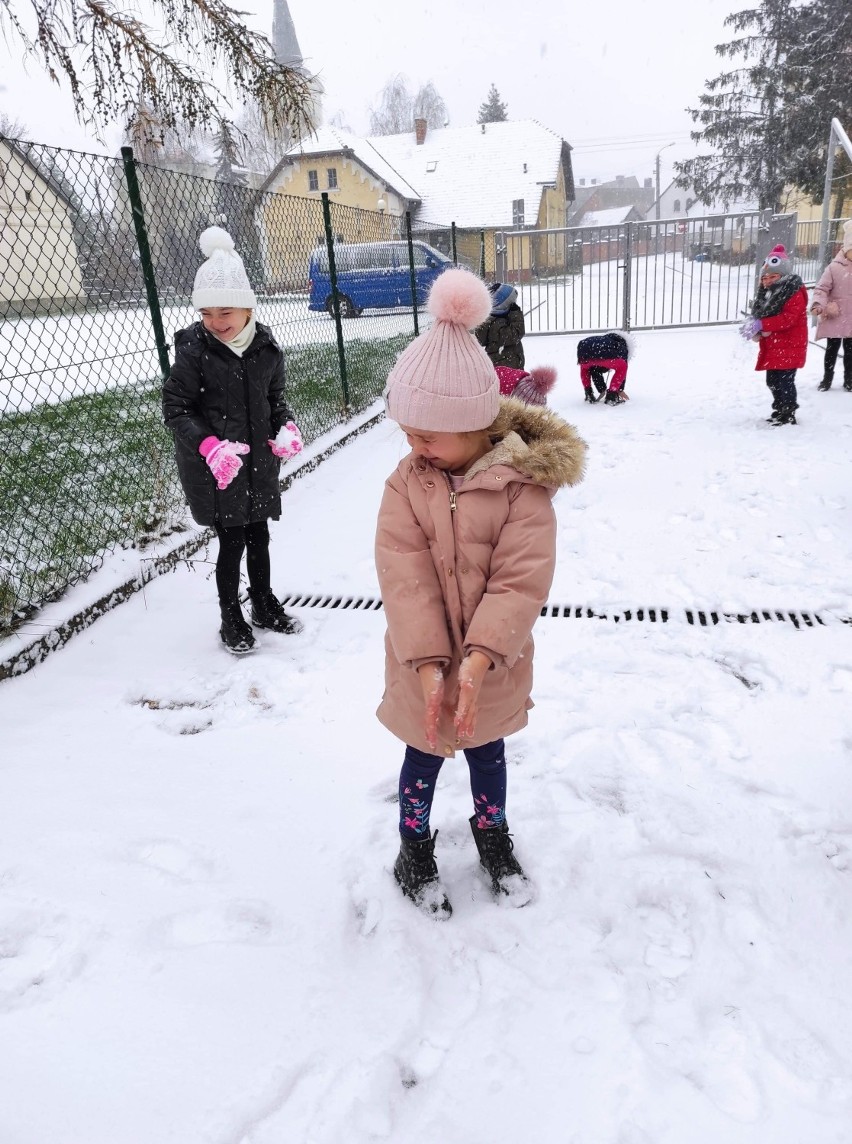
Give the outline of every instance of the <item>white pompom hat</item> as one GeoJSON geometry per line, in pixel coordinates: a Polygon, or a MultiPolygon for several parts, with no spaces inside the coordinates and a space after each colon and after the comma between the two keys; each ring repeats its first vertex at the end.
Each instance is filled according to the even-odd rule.
{"type": "Polygon", "coordinates": [[[432,285],[427,307],[436,320],[430,329],[411,343],[400,355],[390,373],[384,395],[388,416],[405,427],[432,432],[461,432],[485,429],[493,423],[499,408],[499,382],[493,366],[485,351],[470,331],[487,319],[491,311],[491,295],[482,281],[469,271],[449,268],[432,285]]]}
{"type": "Polygon", "coordinates": [[[199,245],[206,258],[196,273],[192,298],[193,308],[232,307],[254,309],[257,305],[256,297],[248,279],[242,259],[236,251],[233,239],[223,228],[213,226],[203,231],[199,239],[199,245]]]}

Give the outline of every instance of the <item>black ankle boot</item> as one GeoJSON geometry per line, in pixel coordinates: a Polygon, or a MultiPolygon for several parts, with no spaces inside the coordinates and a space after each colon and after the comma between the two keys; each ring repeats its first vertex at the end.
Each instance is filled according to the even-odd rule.
{"type": "Polygon", "coordinates": [[[220,637],[226,649],[233,654],[239,655],[251,652],[255,646],[255,641],[251,628],[246,622],[238,602],[226,604],[220,603],[221,620],[220,637]]]}
{"type": "Polygon", "coordinates": [[[818,391],[828,391],[832,387],[833,375],[827,372],[826,373],[822,380],[818,386],[818,391]]]}
{"type": "Polygon", "coordinates": [[[795,407],[783,407],[776,411],[771,420],[771,423],[777,426],[786,425],[796,425],[797,421],[795,415],[795,407]]]}
{"type": "Polygon", "coordinates": [[[585,401],[588,403],[596,403],[599,399],[600,395],[596,396],[593,393],[591,387],[587,387],[589,388],[585,388],[585,401]]]}
{"type": "Polygon", "coordinates": [[[300,621],[286,613],[282,605],[270,590],[253,593],[250,588],[249,593],[251,600],[251,622],[256,626],[285,634],[297,634],[302,631],[303,626],[300,621]]]}
{"type": "Polygon", "coordinates": [[[519,906],[526,905],[531,899],[531,891],[528,880],[513,851],[513,843],[506,821],[501,826],[482,829],[476,826],[477,816],[473,815],[469,820],[471,829],[479,855],[481,865],[491,878],[491,888],[495,895],[508,897],[513,904],[519,906]]]}
{"type": "Polygon", "coordinates": [[[400,835],[400,850],[393,867],[394,876],[403,893],[419,907],[432,914],[442,917],[450,917],[452,908],[440,882],[437,865],[433,856],[437,832],[432,836],[416,841],[400,835]]]}
{"type": "Polygon", "coordinates": [[[627,398],[625,394],[620,390],[611,390],[611,389],[606,392],[604,400],[606,405],[617,405],[626,402],[627,398]]]}

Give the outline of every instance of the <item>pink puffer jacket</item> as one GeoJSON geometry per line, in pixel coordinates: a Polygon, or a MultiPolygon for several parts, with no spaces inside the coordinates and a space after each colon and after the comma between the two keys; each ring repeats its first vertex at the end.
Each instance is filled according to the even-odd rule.
{"type": "Polygon", "coordinates": [[[820,316],[816,331],[816,338],[852,338],[852,261],[840,251],[826,268],[812,293],[812,304],[819,304],[823,311],[820,316]],[[836,316],[830,316],[826,312],[827,308],[832,314],[836,306],[836,316]]]}
{"type": "Polygon", "coordinates": [[[494,447],[469,470],[462,486],[454,495],[447,474],[410,453],[387,480],[376,529],[376,565],[387,619],[385,691],[377,716],[400,740],[425,752],[453,756],[458,748],[453,721],[458,698],[458,668],[465,653],[475,648],[487,653],[493,662],[480,691],[475,736],[463,746],[482,745],[525,727],[531,702],[533,643],[530,632],[547,598],[554,572],[556,523],[551,501],[556,488],[581,481],[587,447],[572,428],[549,410],[506,398],[490,431],[494,447]],[[433,660],[444,665],[446,680],[437,747],[430,750],[424,735],[425,708],[417,666],[433,660]]]}

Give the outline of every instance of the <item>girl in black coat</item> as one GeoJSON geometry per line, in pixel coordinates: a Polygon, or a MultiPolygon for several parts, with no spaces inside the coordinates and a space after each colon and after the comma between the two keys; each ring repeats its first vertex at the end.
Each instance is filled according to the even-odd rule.
{"type": "Polygon", "coordinates": [[[525,357],[522,342],[525,332],[524,314],[517,302],[517,291],[509,284],[495,283],[489,288],[492,295],[492,307],[490,316],[475,332],[478,340],[495,366],[501,365],[516,369],[524,369],[525,357]]]}
{"type": "Polygon", "coordinates": [[[202,233],[199,244],[207,259],[197,271],[192,303],[200,312],[202,320],[175,334],[176,358],[163,392],[164,422],[174,433],[178,473],[193,516],[199,524],[214,526],[220,541],[215,574],[221,614],[220,637],[227,650],[239,654],[251,651],[256,642],[239,603],[240,564],[245,551],[253,624],[286,634],[301,630],[298,621],[288,616],[271,590],[268,519],[280,518],[279,463],[301,449],[301,438],[285,396],[284,356],[268,329],[254,320],[256,299],[230,235],[215,226],[202,233]]]}

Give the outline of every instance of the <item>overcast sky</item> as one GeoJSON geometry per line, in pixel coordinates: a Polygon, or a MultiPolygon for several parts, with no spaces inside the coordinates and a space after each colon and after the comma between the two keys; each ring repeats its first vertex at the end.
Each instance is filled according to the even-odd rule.
{"type": "MultiPolygon", "coordinates": [[[[695,153],[688,137],[691,121],[684,108],[695,105],[706,80],[723,70],[713,47],[734,37],[723,25],[724,16],[745,6],[732,0],[644,0],[612,0],[606,5],[570,6],[563,0],[544,0],[524,5],[505,0],[444,0],[440,3],[411,2],[396,6],[384,0],[290,0],[290,8],[307,66],[321,75],[326,91],[324,106],[326,118],[340,110],[357,133],[368,131],[370,104],[376,104],[385,81],[398,72],[410,77],[412,89],[431,79],[448,105],[451,125],[473,123],[493,81],[513,119],[535,118],[564,137],[573,146],[576,177],[607,179],[619,174],[652,177],[656,153],[669,143],[661,157],[662,184],[667,184],[672,160],[695,153]]],[[[50,85],[31,64],[26,75],[11,41],[0,41],[0,110],[25,122],[33,139],[53,144],[101,150],[75,122],[66,91],[50,85]]],[[[252,11],[251,23],[270,33],[272,0],[242,0],[234,6],[252,11]]],[[[107,150],[118,146],[118,133],[107,134],[107,150]]]]}

